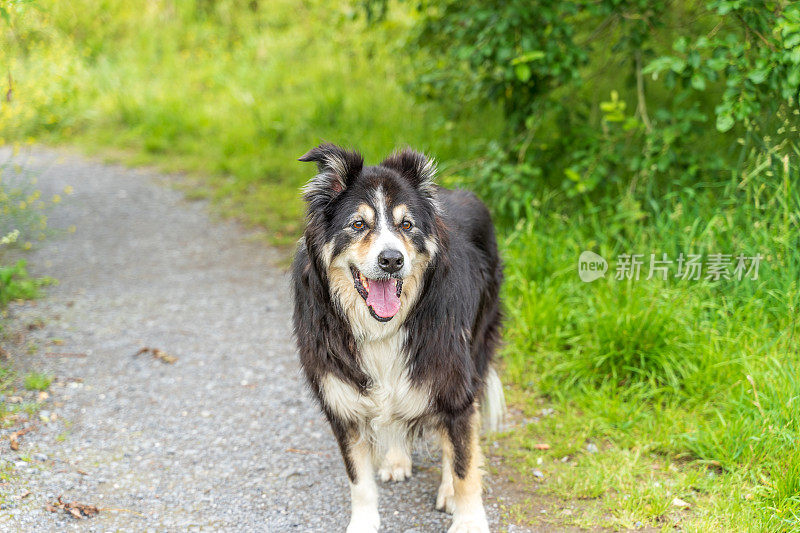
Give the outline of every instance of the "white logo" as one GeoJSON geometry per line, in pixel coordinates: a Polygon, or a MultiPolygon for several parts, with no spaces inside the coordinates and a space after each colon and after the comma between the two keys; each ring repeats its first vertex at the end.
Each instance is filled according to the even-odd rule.
{"type": "Polygon", "coordinates": [[[604,276],[608,269],[608,263],[603,257],[591,251],[583,251],[579,257],[578,271],[580,279],[584,282],[591,282],[604,276]]]}

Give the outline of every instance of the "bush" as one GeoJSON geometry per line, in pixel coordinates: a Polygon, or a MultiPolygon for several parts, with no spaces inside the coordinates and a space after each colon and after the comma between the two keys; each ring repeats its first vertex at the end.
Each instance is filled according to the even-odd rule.
{"type": "Polygon", "coordinates": [[[554,2],[522,0],[475,1],[441,0],[422,3],[421,20],[411,49],[420,55],[417,92],[426,97],[451,103],[454,113],[472,105],[501,104],[507,121],[506,136],[491,146],[486,157],[468,173],[470,182],[491,202],[499,218],[510,222],[526,214],[535,191],[544,188],[564,191],[568,197],[606,198],[628,189],[642,199],[645,212],[665,194],[701,184],[725,182],[753,164],[753,157],[770,156],[769,166],[784,164],[797,168],[799,111],[797,88],[800,83],[800,4],[784,1],[769,3],[733,0],[687,3],[618,0],[554,2]]]}

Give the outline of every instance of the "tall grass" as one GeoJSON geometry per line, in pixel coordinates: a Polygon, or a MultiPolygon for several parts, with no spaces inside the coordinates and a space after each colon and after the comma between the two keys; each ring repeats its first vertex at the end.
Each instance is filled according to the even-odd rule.
{"type": "Polygon", "coordinates": [[[295,161],[304,151],[323,140],[356,146],[372,161],[399,146],[411,144],[448,161],[467,159],[475,150],[475,140],[498,130],[500,123],[490,109],[464,110],[462,121],[448,120],[437,108],[414,101],[402,88],[414,75],[398,44],[411,18],[399,12],[387,23],[371,27],[349,7],[316,0],[301,2],[280,0],[261,5],[255,12],[238,0],[157,2],[112,0],[102,3],[80,0],[69,2],[40,1],[37,9],[27,9],[5,33],[6,52],[14,87],[12,102],[0,106],[0,136],[10,138],[35,137],[53,142],[66,140],[117,148],[135,162],[157,162],[171,169],[198,172],[212,178],[193,193],[213,196],[221,206],[243,213],[249,221],[272,229],[275,243],[292,242],[300,232],[301,206],[297,191],[311,171],[295,161]]]}
{"type": "MultiPolygon", "coordinates": [[[[722,483],[700,491],[710,493],[734,486],[754,488],[752,527],[785,532],[799,528],[796,486],[798,467],[797,443],[800,432],[796,415],[800,398],[800,334],[797,323],[800,288],[800,177],[796,155],[733,175],[730,182],[673,193],[645,208],[624,189],[608,205],[588,205],[580,209],[562,207],[557,196],[542,197],[527,218],[508,234],[504,243],[508,280],[504,290],[508,309],[506,371],[520,390],[535,390],[593,420],[594,428],[582,438],[607,438],[618,445],[675,454],[723,469],[722,483]],[[674,260],[680,252],[708,255],[716,252],[764,256],[757,280],[646,280],[647,259],[640,280],[614,280],[613,262],[622,253],[665,253],[674,260]],[[578,255],[589,248],[610,260],[606,278],[588,284],[580,281],[577,271],[578,255]]],[[[734,521],[712,522],[719,527],[736,530],[734,521]]]]}

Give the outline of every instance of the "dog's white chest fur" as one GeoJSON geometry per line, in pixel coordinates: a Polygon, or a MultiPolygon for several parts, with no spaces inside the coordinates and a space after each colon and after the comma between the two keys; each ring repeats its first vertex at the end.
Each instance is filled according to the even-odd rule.
{"type": "Polygon", "coordinates": [[[321,382],[321,391],[325,402],[338,416],[356,423],[373,436],[378,437],[382,430],[394,431],[390,428],[395,425],[406,426],[407,422],[423,415],[428,408],[430,396],[427,389],[413,385],[409,378],[407,362],[403,347],[407,333],[404,328],[398,328],[394,333],[385,337],[368,339],[359,342],[359,355],[362,368],[371,379],[371,385],[366,394],[361,394],[357,388],[331,375],[325,376],[321,382]]]}

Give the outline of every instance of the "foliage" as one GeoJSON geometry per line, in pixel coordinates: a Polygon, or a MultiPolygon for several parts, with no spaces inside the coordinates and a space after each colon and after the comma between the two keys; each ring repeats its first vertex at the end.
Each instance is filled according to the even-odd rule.
{"type": "Polygon", "coordinates": [[[26,4],[30,4],[34,2],[34,0],[5,0],[0,6],[0,17],[5,23],[10,25],[12,21],[11,15],[20,12],[24,8],[26,4]]]}
{"type": "Polygon", "coordinates": [[[436,104],[418,104],[401,89],[412,78],[409,62],[398,48],[398,35],[403,35],[412,21],[405,13],[395,13],[382,25],[373,27],[354,17],[353,9],[317,0],[301,3],[283,0],[253,9],[236,0],[159,2],[114,0],[102,3],[85,0],[66,2],[40,0],[37,9],[26,9],[5,36],[3,49],[15,84],[11,102],[0,104],[0,135],[10,139],[38,138],[52,142],[72,141],[88,147],[113,146],[116,155],[134,162],[157,162],[169,170],[191,171],[211,178],[189,191],[193,197],[212,197],[223,210],[269,228],[272,242],[294,244],[303,222],[299,187],[309,176],[309,168],[296,162],[297,157],[322,140],[358,146],[371,161],[407,143],[450,161],[470,158],[480,132],[499,131],[500,122],[488,108],[465,113],[462,120],[448,120],[436,104]]]}
{"type": "Polygon", "coordinates": [[[472,1],[441,0],[424,3],[418,32],[412,42],[412,50],[422,51],[417,89],[423,96],[456,103],[455,109],[492,102],[501,104],[508,122],[507,137],[494,145],[470,179],[495,206],[498,215],[510,221],[525,213],[531,199],[529,191],[542,187],[558,187],[572,196],[602,197],[622,183],[651,201],[660,194],[706,180],[726,180],[730,169],[741,170],[752,143],[759,143],[777,159],[790,155],[798,132],[798,87],[800,83],[800,7],[797,3],[726,0],[698,3],[602,0],[558,2],[520,0],[472,1]]]}
{"type": "MultiPolygon", "coordinates": [[[[738,0],[719,0],[710,2],[708,8],[717,16],[714,20],[721,29],[699,37],[691,42],[685,37],[678,38],[672,46],[676,55],[665,55],[651,62],[644,72],[665,73],[665,85],[669,90],[680,84],[682,88],[703,92],[709,84],[721,79],[726,83],[720,104],[715,108],[716,126],[719,131],[728,131],[738,123],[748,128],[761,127],[763,134],[774,134],[775,117],[785,120],[798,110],[798,92],[800,85],[800,8],[794,3],[775,2],[773,6],[760,2],[745,2],[738,0]]],[[[792,119],[792,127],[778,133],[783,136],[796,137],[796,119],[792,119]]]]}
{"type": "Polygon", "coordinates": [[[27,300],[39,297],[39,289],[43,286],[53,282],[48,278],[33,278],[29,276],[25,266],[25,261],[21,260],[14,265],[6,266],[0,265],[0,308],[4,307],[8,303],[15,300],[27,300]]]}

